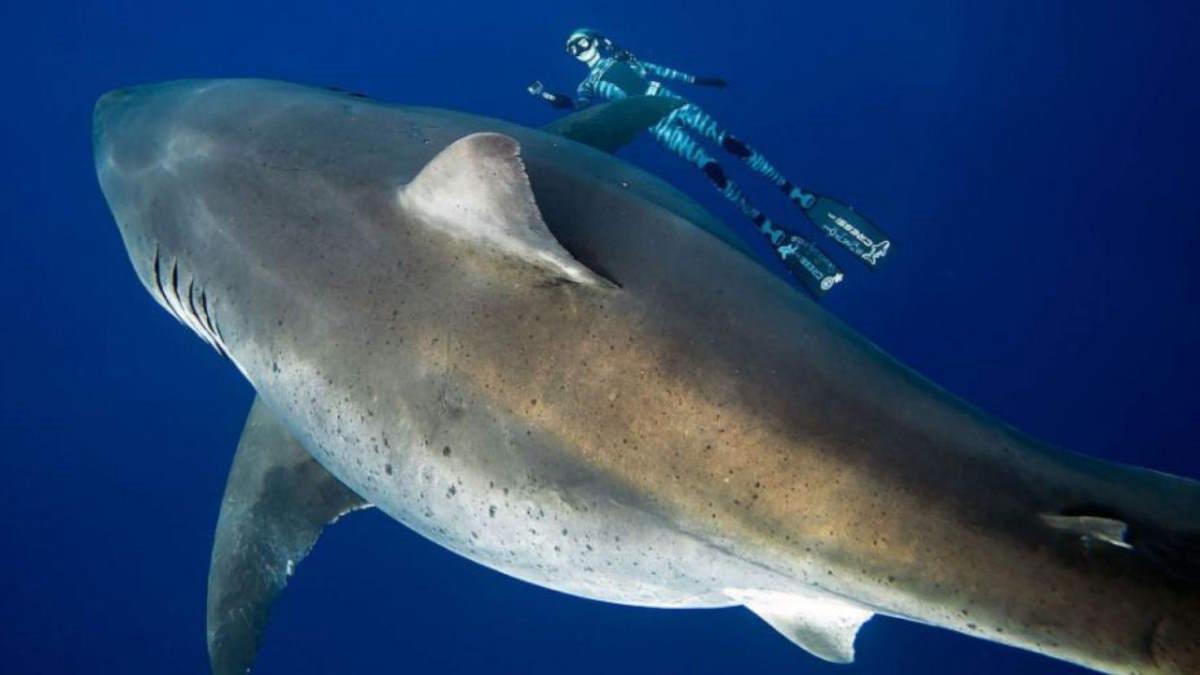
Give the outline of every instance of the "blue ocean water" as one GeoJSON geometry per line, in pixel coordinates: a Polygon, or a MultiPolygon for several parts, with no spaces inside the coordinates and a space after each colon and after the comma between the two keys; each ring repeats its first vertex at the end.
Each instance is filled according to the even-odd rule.
{"type": "MultiPolygon", "coordinates": [[[[729,89],[688,92],[731,130],[755,143],[794,180],[849,200],[887,229],[898,243],[887,268],[871,274],[842,259],[853,275],[827,299],[830,309],[891,353],[950,390],[1043,439],[1097,456],[1200,477],[1194,430],[1200,377],[1197,252],[1200,236],[1198,18],[1194,3],[1070,2],[609,2],[161,3],[6,3],[0,10],[6,93],[0,124],[5,242],[0,248],[0,290],[6,319],[0,387],[0,523],[0,662],[8,673],[205,673],[204,598],[209,550],[220,494],[252,392],[234,370],[154,305],[133,274],[93,173],[89,129],[92,103],[106,89],[182,77],[261,76],[364,91],[379,99],[458,109],[538,125],[555,114],[523,92],[533,78],[568,92],[585,72],[561,50],[566,33],[578,24],[599,27],[648,60],[730,80],[729,89]]],[[[668,611],[629,608],[576,599],[509,579],[435,547],[377,513],[365,511],[329,530],[276,607],[260,662],[260,673],[500,672],[1079,673],[1078,669],[1023,652],[908,623],[876,618],[859,634],[857,665],[838,667],[814,660],[742,610],[668,611]]],[[[746,226],[695,170],[645,140],[621,154],[670,180],[739,228],[746,226]]],[[[738,166],[730,171],[774,218],[796,222],[800,213],[738,166]]]]}

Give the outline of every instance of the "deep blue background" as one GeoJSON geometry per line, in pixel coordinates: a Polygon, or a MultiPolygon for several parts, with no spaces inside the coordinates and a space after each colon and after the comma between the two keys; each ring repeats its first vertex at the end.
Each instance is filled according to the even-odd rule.
{"type": "MultiPolygon", "coordinates": [[[[1194,4],[1017,1],[869,3],[663,2],[415,2],[352,3],[9,2],[0,7],[5,102],[0,118],[2,361],[0,388],[0,662],[5,673],[205,673],[203,610],[209,546],[225,475],[252,392],[234,370],[157,308],[135,280],[93,175],[89,130],[91,104],[107,88],[189,76],[260,76],[361,89],[381,99],[461,109],[536,124],[552,116],[522,91],[531,78],[571,89],[584,70],[561,51],[564,34],[577,24],[601,26],[645,59],[730,79],[728,91],[695,91],[695,99],[736,132],[756,143],[797,181],[848,199],[887,228],[898,242],[891,264],[875,275],[855,268],[827,305],[880,345],[949,389],[1043,438],[1084,452],[1194,476],[1200,475],[1195,438],[1200,327],[1196,317],[1200,119],[1194,4]]],[[[376,513],[363,513],[329,531],[278,605],[261,660],[261,673],[521,672],[1064,673],[1076,670],[1036,656],[900,621],[876,619],[860,634],[858,666],[840,669],[814,660],[741,610],[673,612],[627,608],[580,600],[517,582],[442,551],[376,513]]],[[[679,185],[739,227],[744,225],[693,169],[643,141],[624,154],[679,185]]],[[[799,212],[736,166],[730,170],[781,221],[797,221],[799,212]]]]}

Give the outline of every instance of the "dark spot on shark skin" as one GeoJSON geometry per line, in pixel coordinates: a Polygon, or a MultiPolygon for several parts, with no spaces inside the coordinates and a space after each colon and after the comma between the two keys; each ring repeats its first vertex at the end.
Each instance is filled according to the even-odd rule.
{"type": "Polygon", "coordinates": [[[442,452],[443,456],[449,457],[451,453],[451,449],[448,445],[443,448],[442,452]]]}
{"type": "Polygon", "coordinates": [[[385,473],[389,476],[393,474],[393,468],[391,464],[389,463],[390,464],[385,464],[385,473]]]}
{"type": "Polygon", "coordinates": [[[496,506],[492,505],[490,505],[488,510],[489,516],[490,517],[494,518],[497,510],[496,506]]]}

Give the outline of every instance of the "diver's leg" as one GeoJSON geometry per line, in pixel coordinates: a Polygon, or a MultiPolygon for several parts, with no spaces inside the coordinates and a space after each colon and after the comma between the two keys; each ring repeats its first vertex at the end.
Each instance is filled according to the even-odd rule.
{"type": "Polygon", "coordinates": [[[701,109],[689,104],[679,110],[679,121],[720,146],[725,150],[745,163],[748,167],[767,178],[771,183],[782,191],[794,202],[804,208],[810,207],[815,200],[815,196],[802,190],[790,181],[758,151],[720,126],[716,120],[701,109]]]}
{"type": "Polygon", "coordinates": [[[723,169],[681,125],[665,120],[649,130],[656,139],[670,150],[698,167],[725,198],[732,202],[759,230],[771,243],[789,270],[809,288],[819,294],[830,289],[844,277],[835,264],[812,243],[775,225],[768,217],[751,204],[736,184],[727,177],[723,169]]]}
{"type": "Polygon", "coordinates": [[[877,265],[890,249],[890,239],[876,226],[849,206],[836,200],[801,189],[790,181],[759,152],[721,127],[712,117],[699,108],[689,104],[677,110],[679,123],[695,130],[744,162],[752,169],[767,178],[793,202],[803,209],[812,222],[826,234],[871,266],[877,265]]]}
{"type": "Polygon", "coordinates": [[[769,219],[750,203],[735,183],[726,176],[722,168],[687,131],[683,126],[665,121],[650,129],[653,136],[668,149],[699,168],[725,198],[734,203],[745,216],[754,222],[761,232],[777,246],[782,244],[786,233],[782,230],[775,227],[769,219]]]}

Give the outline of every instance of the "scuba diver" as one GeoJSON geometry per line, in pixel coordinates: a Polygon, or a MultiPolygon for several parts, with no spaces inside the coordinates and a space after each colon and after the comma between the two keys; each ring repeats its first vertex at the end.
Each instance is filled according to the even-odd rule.
{"type": "Polygon", "coordinates": [[[890,249],[890,241],[879,229],[847,205],[802,189],[790,181],[759,152],[724,129],[704,111],[663,86],[662,80],[676,81],[694,85],[724,88],[727,82],[717,77],[699,77],[666,67],[640,60],[605,36],[591,29],[577,29],[567,38],[566,51],[589,67],[589,74],[578,86],[576,98],[547,91],[539,80],[528,86],[528,92],[560,109],[582,109],[599,97],[610,101],[638,95],[671,97],[684,101],[648,130],[666,148],[697,166],[729,202],[733,202],[771,243],[789,271],[818,296],[841,281],[844,277],[837,265],[814,244],[798,234],[779,227],[753,205],[725,172],[692,135],[696,134],[718,145],[767,179],[803,210],[816,226],[871,267],[876,266],[890,249]]]}

